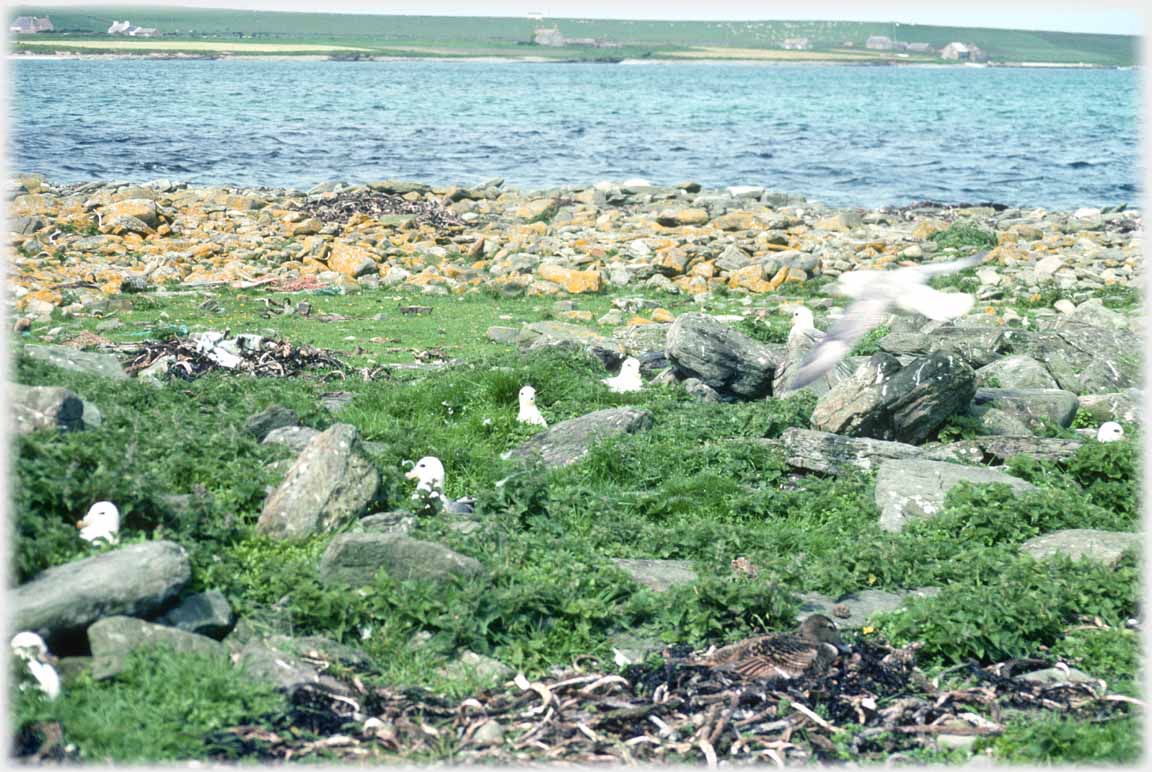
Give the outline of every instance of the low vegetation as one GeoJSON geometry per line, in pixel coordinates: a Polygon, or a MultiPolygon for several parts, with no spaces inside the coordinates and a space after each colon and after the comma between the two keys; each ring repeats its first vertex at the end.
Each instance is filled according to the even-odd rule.
{"type": "MultiPolygon", "coordinates": [[[[123,541],[171,538],[191,551],[195,589],[221,589],[252,629],[321,635],[362,648],[373,660],[375,683],[420,686],[454,696],[466,695],[477,682],[439,671],[449,658],[465,649],[496,658],[532,677],[588,653],[610,664],[616,635],[702,647],[794,625],[800,594],[939,586],[942,591],[879,619],[860,635],[924,643],[919,656],[930,675],[955,664],[1033,656],[1058,657],[1136,695],[1139,640],[1123,623],[1137,613],[1139,570],[1132,555],[1110,569],[1092,562],[1036,561],[1018,553],[1020,541],[1062,527],[1132,530],[1138,526],[1136,441],[1088,445],[1064,464],[1015,459],[1011,469],[1040,488],[1020,497],[1001,486],[958,488],[940,515],[893,535],[879,530],[870,476],[795,477],[779,453],[758,442],[807,423],[815,399],[808,394],[756,403],[718,405],[695,401],[675,386],[649,386],[637,396],[608,393],[600,365],[578,354],[547,352],[526,357],[482,339],[483,329],[550,317],[549,301],[479,297],[456,299],[388,295],[310,296],[314,313],[345,316],[328,322],[271,314],[261,294],[218,295],[215,313],[199,308],[202,298],[140,298],[121,302],[118,327],[102,333],[122,342],[208,328],[277,333],[289,339],[343,350],[349,363],[410,362],[432,350],[461,364],[423,374],[399,369],[374,381],[213,375],[161,387],[82,376],[18,358],[12,376],[22,383],[66,386],[101,408],[103,426],[76,434],[20,436],[14,447],[14,572],[19,579],[90,553],[72,525],[93,501],[110,498],[123,512],[123,541]],[[315,568],[329,536],[297,542],[274,542],[253,531],[267,490],[279,480],[267,467],[289,453],[257,442],[242,430],[246,418],[273,403],[290,407],[315,429],[343,421],[357,426],[384,478],[385,508],[403,508],[411,490],[402,464],[431,453],[445,460],[448,495],[475,494],[485,527],[466,535],[435,517],[420,518],[415,534],[477,558],[490,570],[487,580],[439,587],[381,577],[367,594],[321,586],[315,568]],[[515,422],[517,391],[525,382],[536,386],[538,405],[551,424],[610,405],[633,404],[653,412],[653,430],[604,443],[577,465],[555,471],[516,467],[499,456],[534,433],[515,422]],[[611,557],[689,559],[699,580],[657,596],[616,567],[611,557]],[[319,406],[320,394],[338,388],[356,395],[337,415],[319,406]],[[167,495],[196,493],[193,509],[174,510],[167,495]],[[401,316],[399,305],[430,305],[428,315],[401,316]],[[753,578],[731,568],[739,556],[759,569],[753,578]]],[[[283,698],[190,657],[138,656],[124,675],[112,681],[81,680],[54,702],[15,692],[15,725],[57,719],[87,761],[169,760],[229,755],[211,741],[215,729],[238,723],[276,724],[283,698]]],[[[1007,761],[1131,761],[1140,750],[1136,720],[1097,724],[1022,717],[1004,735],[979,745],[1007,761]]],[[[780,341],[788,328],[785,313],[743,327],[764,340],[780,341]]],[[[609,296],[578,301],[596,316],[609,309],[609,296]]],[[[738,299],[719,297],[708,310],[740,310],[738,299]]],[[[94,327],[98,320],[65,322],[67,334],[94,327]]],[[[664,296],[662,300],[677,314],[696,306],[664,296]]]]}

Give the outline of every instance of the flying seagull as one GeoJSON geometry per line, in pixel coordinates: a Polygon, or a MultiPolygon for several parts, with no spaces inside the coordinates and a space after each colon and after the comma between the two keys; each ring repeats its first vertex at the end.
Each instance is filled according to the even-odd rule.
{"type": "Polygon", "coordinates": [[[974,297],[966,293],[937,291],[926,284],[930,278],[971,268],[983,262],[987,251],[961,260],[903,268],[892,271],[853,271],[841,275],[836,288],[838,293],[854,299],[841,320],[830,329],[820,343],[810,351],[797,369],[786,391],[799,389],[815,380],[842,361],[862,337],[884,320],[890,306],[938,321],[954,320],[968,312],[974,303],[974,297]]]}

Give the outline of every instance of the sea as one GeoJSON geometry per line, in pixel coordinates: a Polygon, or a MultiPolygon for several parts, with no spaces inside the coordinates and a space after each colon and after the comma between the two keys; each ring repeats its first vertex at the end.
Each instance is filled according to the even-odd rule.
{"type": "Polygon", "coordinates": [[[313,60],[10,59],[10,170],[41,173],[54,182],[167,179],[199,184],[308,188],[326,181],[357,183],[390,178],[468,186],[495,178],[525,190],[638,178],[660,185],[694,181],[708,187],[756,185],[837,206],[878,207],[919,202],[988,203],[1057,209],[1139,203],[1142,173],[1139,123],[1141,70],[940,66],[869,66],[724,63],[556,63],[424,60],[353,62],[313,60]]]}

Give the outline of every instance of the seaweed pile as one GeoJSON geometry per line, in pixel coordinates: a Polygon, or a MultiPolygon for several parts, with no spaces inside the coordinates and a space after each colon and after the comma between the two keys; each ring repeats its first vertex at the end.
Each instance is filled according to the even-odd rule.
{"type": "Polygon", "coordinates": [[[376,218],[392,215],[415,215],[414,223],[428,224],[438,230],[463,227],[464,223],[454,213],[435,201],[409,201],[398,195],[369,190],[343,192],[316,197],[311,197],[295,209],[305,212],[325,223],[347,223],[355,214],[376,218]]]}
{"type": "MultiPolygon", "coordinates": [[[[188,381],[194,380],[207,373],[222,371],[268,377],[293,377],[309,373],[317,374],[324,379],[346,379],[352,371],[351,367],[336,357],[334,352],[305,345],[295,345],[289,341],[265,339],[254,335],[241,335],[231,338],[226,333],[204,333],[197,337],[169,337],[132,346],[124,371],[133,376],[149,368],[157,368],[164,375],[188,381]]],[[[377,371],[363,370],[359,374],[367,380],[378,375],[377,371]]]]}
{"type": "Polygon", "coordinates": [[[946,739],[956,742],[1002,733],[1002,711],[1056,711],[1102,721],[1125,717],[1136,700],[1106,693],[1101,683],[1038,683],[1006,675],[1003,666],[965,666],[951,689],[929,680],[914,665],[915,646],[901,649],[859,642],[826,673],[805,679],[744,681],[724,671],[673,662],[629,666],[620,674],[576,668],[536,682],[519,675],[509,683],[456,701],[419,689],[370,688],[358,682],[338,696],[310,686],[295,691],[290,715],[270,726],[239,725],[207,738],[216,758],[258,758],[282,761],[307,757],[370,761],[392,758],[450,758],[457,762],[534,763],[548,760],[574,763],[705,762],[710,766],[772,762],[778,766],[809,761],[884,759],[946,739]]]}

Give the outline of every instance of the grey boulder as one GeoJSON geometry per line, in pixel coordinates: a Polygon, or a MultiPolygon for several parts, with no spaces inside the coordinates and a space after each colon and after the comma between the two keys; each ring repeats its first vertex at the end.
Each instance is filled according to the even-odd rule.
{"type": "Polygon", "coordinates": [[[374,533],[348,533],[336,536],[329,544],[320,560],[319,573],[321,581],[328,585],[362,586],[372,584],[380,570],[395,580],[444,580],[454,576],[477,577],[484,573],[484,567],[475,559],[458,553],[440,544],[411,538],[398,534],[374,533]]]}
{"type": "MultiPolygon", "coordinates": [[[[979,417],[990,409],[996,409],[1018,420],[1023,426],[1032,431],[1042,428],[1046,421],[1062,427],[1069,427],[1078,409],[1078,400],[1074,393],[1058,389],[1020,389],[986,388],[977,390],[969,411],[972,416],[979,417]]],[[[1021,432],[1010,432],[1017,435],[1021,432]]]]}
{"type": "Polygon", "coordinates": [[[1018,493],[1036,489],[1030,483],[997,470],[922,459],[886,460],[880,464],[875,483],[875,503],[881,512],[879,525],[885,531],[899,532],[910,520],[932,518],[942,510],[948,491],[962,482],[981,484],[1001,483],[1009,485],[1018,493]]]}
{"type": "Polygon", "coordinates": [[[11,596],[14,608],[13,629],[36,631],[51,643],[51,639],[79,633],[100,618],[113,615],[148,617],[160,610],[177,595],[191,579],[191,567],[187,553],[180,545],[166,540],[128,545],[115,550],[48,569],[14,590],[11,596]]]}
{"type": "Polygon", "coordinates": [[[220,591],[212,590],[190,596],[158,620],[159,623],[191,633],[219,640],[224,638],[235,626],[236,617],[225,596],[220,591]]]}
{"type": "Polygon", "coordinates": [[[299,455],[280,485],[267,499],[257,525],[258,532],[277,538],[301,538],[317,532],[330,530],[365,513],[378,495],[381,480],[375,467],[362,451],[357,430],[349,424],[337,424],[313,438],[299,455]]]}
{"type": "Polygon", "coordinates": [[[23,355],[59,368],[85,374],[117,379],[127,379],[128,375],[123,369],[119,361],[114,355],[95,352],[84,351],[66,346],[56,346],[28,344],[22,348],[23,355]]]}
{"type": "Polygon", "coordinates": [[[286,427],[296,426],[299,422],[299,417],[295,411],[280,405],[273,405],[247,419],[244,426],[244,431],[259,441],[263,441],[271,431],[286,427]]]}
{"type": "Polygon", "coordinates": [[[273,429],[262,438],[262,444],[269,444],[282,445],[297,453],[301,453],[311,440],[320,434],[319,430],[308,427],[298,426],[286,426],[273,429]]]}
{"type": "Polygon", "coordinates": [[[15,429],[18,434],[25,434],[40,430],[74,431],[83,429],[85,408],[83,400],[73,392],[62,387],[42,386],[27,386],[19,384],[10,384],[8,388],[15,429]]]}
{"type": "Polygon", "coordinates": [[[992,387],[1014,389],[1057,389],[1058,384],[1043,364],[1030,357],[1022,355],[1006,356],[976,370],[976,383],[978,387],[992,387]]]}
{"type": "Polygon", "coordinates": [[[595,444],[607,438],[646,430],[652,426],[652,417],[648,411],[629,407],[620,407],[601,410],[561,422],[536,435],[520,446],[505,453],[503,458],[539,459],[545,466],[550,468],[567,466],[583,458],[595,444]]]}
{"type": "Polygon", "coordinates": [[[690,313],[679,316],[668,331],[666,345],[666,355],[681,377],[697,378],[721,394],[741,399],[755,399],[771,395],[777,359],[776,351],[704,314],[690,313]]]}
{"type": "Polygon", "coordinates": [[[109,616],[101,619],[88,627],[87,634],[93,657],[93,676],[98,679],[111,677],[123,671],[126,657],[134,651],[145,649],[165,648],[177,653],[216,656],[227,662],[228,654],[227,648],[219,642],[208,637],[127,616],[109,616]]]}
{"type": "Polygon", "coordinates": [[[1064,529],[1035,537],[1024,542],[1020,548],[1022,552],[1039,560],[1059,555],[1075,560],[1087,558],[1114,565],[1126,551],[1138,551],[1142,544],[1142,537],[1136,533],[1107,531],[1094,529],[1064,529]]]}
{"type": "Polygon", "coordinates": [[[779,440],[789,466],[807,471],[839,476],[851,470],[872,471],[882,460],[916,458],[923,456],[921,448],[910,444],[865,438],[847,437],[831,433],[793,427],[784,431],[779,440]]]}
{"type": "Polygon", "coordinates": [[[613,558],[612,562],[627,573],[637,582],[656,592],[664,592],[677,584],[691,584],[698,578],[691,561],[684,560],[636,559],[613,558]]]}

